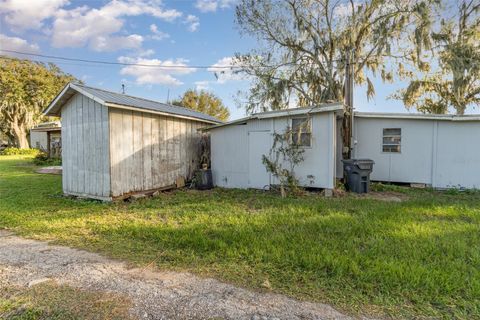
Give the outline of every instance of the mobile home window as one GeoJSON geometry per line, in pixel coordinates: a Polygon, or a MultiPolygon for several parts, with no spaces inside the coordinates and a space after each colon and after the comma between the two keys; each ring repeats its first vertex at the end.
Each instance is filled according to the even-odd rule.
{"type": "Polygon", "coordinates": [[[310,119],[306,117],[296,118],[292,119],[291,125],[292,131],[292,142],[300,146],[307,147],[311,147],[311,123],[310,119]]]}
{"type": "Polygon", "coordinates": [[[400,153],[401,151],[401,128],[386,128],[384,129],[383,130],[383,145],[382,143],[383,152],[394,153],[400,153]]]}

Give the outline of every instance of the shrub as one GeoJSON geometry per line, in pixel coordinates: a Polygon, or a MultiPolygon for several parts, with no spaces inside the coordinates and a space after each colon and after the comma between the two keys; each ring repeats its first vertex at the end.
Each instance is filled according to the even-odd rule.
{"type": "Polygon", "coordinates": [[[61,165],[61,159],[57,158],[50,158],[46,152],[39,152],[35,157],[33,160],[34,164],[38,166],[53,165],[61,165]]]}
{"type": "Polygon", "coordinates": [[[1,154],[4,155],[37,155],[40,151],[37,149],[30,148],[22,149],[14,147],[8,147],[4,149],[1,154]]]}
{"type": "Polygon", "coordinates": [[[280,134],[275,132],[273,134],[274,140],[269,155],[262,155],[262,163],[265,165],[267,172],[271,173],[280,183],[280,190],[282,198],[286,196],[287,189],[292,192],[296,192],[299,190],[298,186],[299,182],[295,175],[294,168],[304,160],[303,155],[305,150],[298,145],[298,144],[291,141],[292,132],[290,128],[287,128],[284,133],[280,134]]]}

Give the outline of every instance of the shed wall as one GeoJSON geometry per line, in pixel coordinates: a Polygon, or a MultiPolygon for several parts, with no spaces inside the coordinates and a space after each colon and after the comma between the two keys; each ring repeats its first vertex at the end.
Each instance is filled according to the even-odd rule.
{"type": "MultiPolygon", "coordinates": [[[[248,167],[251,162],[248,133],[264,132],[271,135],[274,131],[283,132],[290,123],[290,117],[250,120],[244,124],[235,124],[211,130],[211,143],[212,173],[215,186],[231,188],[246,188],[255,187],[251,182],[251,175],[256,173],[248,167]]],[[[296,169],[296,174],[302,186],[322,188],[333,188],[336,168],[336,122],[334,112],[320,113],[312,115],[312,146],[305,149],[304,160],[296,169]]],[[[269,175],[262,183],[256,185],[267,185],[278,183],[269,175]]],[[[268,155],[272,145],[269,143],[264,145],[263,154],[268,155]]],[[[252,159],[261,163],[261,156],[257,159],[252,159]]]]}
{"type": "Polygon", "coordinates": [[[31,148],[35,148],[41,150],[46,150],[48,149],[48,145],[47,132],[43,132],[31,130],[30,133],[30,146],[31,148]]]}
{"type": "Polygon", "coordinates": [[[248,124],[240,124],[228,126],[218,128],[210,131],[211,143],[211,165],[214,185],[229,188],[249,188],[248,180],[249,176],[248,167],[248,124]]]}
{"type": "Polygon", "coordinates": [[[365,118],[355,117],[355,139],[357,143],[354,150],[354,158],[366,158],[373,159],[375,162],[371,176],[371,180],[410,183],[422,183],[431,184],[432,174],[432,161],[433,143],[432,139],[433,129],[433,121],[425,120],[408,120],[373,118],[365,118]],[[401,128],[401,153],[386,153],[382,151],[383,128],[401,128]]]}
{"type": "Polygon", "coordinates": [[[436,157],[433,162],[434,170],[435,174],[432,183],[434,187],[441,188],[454,188],[462,187],[480,189],[480,173],[478,168],[480,163],[480,149],[477,142],[480,141],[480,122],[465,122],[437,121],[434,140],[436,157]]]}
{"type": "Polygon", "coordinates": [[[368,158],[373,159],[375,163],[371,177],[371,180],[407,183],[424,183],[435,188],[450,188],[454,187],[475,188],[480,188],[480,174],[478,174],[478,163],[480,163],[480,149],[475,146],[480,137],[480,121],[449,121],[435,120],[401,119],[367,118],[355,117],[355,138],[357,144],[354,150],[354,158],[368,158]],[[402,128],[401,153],[382,153],[383,128],[402,128]]]}
{"type": "Polygon", "coordinates": [[[110,199],[110,176],[108,134],[109,130],[108,109],[104,106],[87,97],[77,93],[64,105],[61,111],[62,125],[62,160],[63,172],[62,176],[63,188],[64,193],[80,196],[85,196],[102,199],[110,199]]]}
{"type": "Polygon", "coordinates": [[[116,197],[131,192],[151,190],[174,185],[178,177],[183,177],[190,180],[194,172],[200,165],[200,153],[199,146],[201,135],[197,130],[207,125],[201,122],[121,109],[110,108],[110,124],[111,176],[112,196],[116,197]]]}

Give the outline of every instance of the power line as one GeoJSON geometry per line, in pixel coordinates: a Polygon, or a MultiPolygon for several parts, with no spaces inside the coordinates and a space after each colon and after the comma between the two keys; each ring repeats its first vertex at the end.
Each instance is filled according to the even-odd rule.
{"type": "Polygon", "coordinates": [[[32,56],[51,59],[55,59],[69,61],[110,65],[130,66],[149,67],[164,69],[175,69],[179,68],[184,69],[206,69],[221,70],[237,68],[242,68],[242,66],[233,66],[235,65],[227,66],[215,66],[195,65],[191,66],[183,65],[155,65],[151,64],[131,63],[117,62],[97,60],[82,59],[76,58],[71,58],[58,56],[38,54],[33,53],[23,52],[12,50],[0,49],[1,52],[13,53],[23,55],[32,56]]]}
{"type": "MultiPolygon", "coordinates": [[[[119,62],[100,60],[95,60],[65,57],[59,56],[39,54],[18,51],[14,50],[0,49],[0,52],[12,53],[22,55],[31,56],[48,59],[53,59],[73,62],[77,62],[95,64],[99,65],[120,66],[133,66],[154,68],[163,69],[205,69],[208,71],[213,72],[217,71],[222,72],[228,70],[236,69],[239,71],[243,68],[248,68],[248,66],[242,65],[209,66],[203,65],[162,65],[135,63],[119,62]]],[[[58,64],[73,65],[82,66],[79,64],[65,62],[55,62],[58,64]]],[[[331,62],[344,62],[344,59],[335,59],[331,62]]],[[[265,65],[258,67],[265,68],[274,67],[265,65]]],[[[31,61],[40,62],[45,62],[43,61],[30,59],[31,61]]],[[[356,64],[359,62],[351,61],[350,64],[356,64]]],[[[5,56],[2,57],[9,59],[15,59],[5,56]]],[[[94,67],[94,65],[84,65],[85,66],[89,66],[94,67]]]]}
{"type": "MultiPolygon", "coordinates": [[[[58,65],[64,65],[75,66],[88,67],[97,68],[101,67],[105,67],[107,66],[90,64],[80,63],[76,63],[59,61],[55,61],[55,64],[58,65]]],[[[48,60],[34,59],[28,59],[28,61],[35,62],[43,63],[52,62],[48,60]]],[[[0,54],[0,58],[10,60],[17,60],[17,58],[12,57],[0,54]]]]}

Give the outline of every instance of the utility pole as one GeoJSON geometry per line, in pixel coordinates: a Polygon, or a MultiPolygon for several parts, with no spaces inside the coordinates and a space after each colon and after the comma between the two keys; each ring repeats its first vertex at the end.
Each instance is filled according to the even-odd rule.
{"type": "Polygon", "coordinates": [[[343,159],[351,159],[352,153],[353,141],[353,123],[354,119],[353,112],[353,97],[354,75],[354,63],[352,62],[353,58],[353,51],[351,48],[346,51],[345,75],[344,90],[344,115],[342,125],[343,150],[342,151],[343,159]]]}

